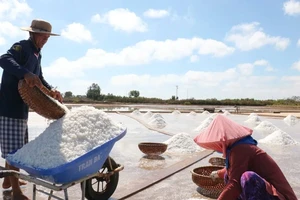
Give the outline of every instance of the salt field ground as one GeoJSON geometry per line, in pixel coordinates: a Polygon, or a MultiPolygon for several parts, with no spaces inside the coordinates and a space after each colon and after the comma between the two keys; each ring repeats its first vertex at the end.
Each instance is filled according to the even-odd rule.
{"type": "MultiPolygon", "coordinates": [[[[124,170],[120,172],[120,177],[118,186],[114,194],[110,199],[114,200],[122,196],[123,193],[133,188],[148,178],[154,177],[161,171],[165,171],[171,166],[197,154],[203,150],[193,143],[193,138],[212,121],[216,113],[199,113],[192,112],[186,113],[182,113],[178,110],[167,113],[158,113],[149,110],[143,112],[135,111],[131,113],[107,113],[115,121],[123,123],[127,128],[127,133],[124,138],[117,142],[111,152],[110,156],[117,162],[125,166],[124,170]],[[162,159],[156,160],[147,159],[143,153],[139,150],[138,145],[141,142],[164,142],[168,143],[168,150],[162,155],[162,159]]],[[[300,163],[299,157],[300,151],[300,124],[297,117],[291,113],[281,117],[270,117],[252,113],[241,115],[237,115],[225,111],[223,114],[234,121],[238,123],[253,129],[253,137],[259,142],[259,146],[272,156],[281,168],[294,190],[300,200],[300,178],[298,170],[300,163]]],[[[134,200],[146,200],[150,199],[161,200],[167,199],[182,200],[210,199],[201,195],[197,190],[197,186],[192,180],[190,171],[195,168],[200,166],[209,165],[208,158],[221,155],[217,153],[213,154],[157,183],[152,186],[141,191],[134,195],[127,198],[134,200]]],[[[49,124],[49,121],[35,113],[31,112],[29,119],[29,139],[32,140],[44,131],[49,124]]],[[[79,184],[69,188],[69,196],[71,200],[81,199],[81,194],[80,185],[79,184]]],[[[30,183],[22,189],[30,198],[32,195],[32,184],[30,183]]],[[[37,199],[46,200],[47,196],[39,193],[37,199]]],[[[9,199],[9,195],[6,191],[1,199],[9,199]]],[[[63,196],[63,192],[58,192],[57,196],[63,196]]],[[[1,165],[4,166],[4,160],[1,158],[1,165]]]]}

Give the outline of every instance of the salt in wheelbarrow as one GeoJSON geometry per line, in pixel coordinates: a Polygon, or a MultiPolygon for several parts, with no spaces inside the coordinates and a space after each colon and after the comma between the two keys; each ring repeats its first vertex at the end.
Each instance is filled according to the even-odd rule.
{"type": "Polygon", "coordinates": [[[60,200],[69,200],[67,189],[75,184],[80,183],[81,185],[82,195],[81,199],[83,200],[86,198],[89,200],[102,200],[109,199],[114,192],[117,186],[119,178],[119,171],[123,170],[124,167],[116,163],[113,159],[108,156],[116,141],[122,138],[126,133],[125,129],[120,135],[99,146],[76,159],[70,162],[54,168],[46,169],[41,169],[23,165],[13,161],[8,156],[7,161],[9,164],[24,170],[29,174],[27,174],[12,170],[8,170],[0,166],[0,178],[8,176],[15,176],[23,180],[33,183],[33,195],[32,199],[36,200],[37,191],[48,195],[49,199],[53,198],[60,200]],[[64,191],[64,198],[54,195],[54,191],[64,191]],[[40,189],[36,186],[42,186],[50,190],[50,192],[40,189]]]}

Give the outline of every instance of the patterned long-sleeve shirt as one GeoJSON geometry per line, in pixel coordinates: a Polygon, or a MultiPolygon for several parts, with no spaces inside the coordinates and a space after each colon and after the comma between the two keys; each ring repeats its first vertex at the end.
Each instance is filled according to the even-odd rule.
{"type": "Polygon", "coordinates": [[[18,84],[19,80],[23,79],[25,74],[29,72],[38,75],[43,85],[49,89],[53,88],[44,79],[41,67],[41,58],[40,49],[37,49],[33,43],[30,39],[27,40],[23,40],[14,44],[6,53],[0,57],[0,65],[3,69],[0,92],[0,116],[21,119],[28,119],[28,107],[23,101],[18,91],[18,84]]]}

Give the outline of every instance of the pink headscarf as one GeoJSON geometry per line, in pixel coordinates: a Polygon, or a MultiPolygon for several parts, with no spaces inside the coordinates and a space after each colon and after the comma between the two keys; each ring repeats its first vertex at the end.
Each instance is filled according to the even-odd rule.
{"type": "Polygon", "coordinates": [[[238,124],[225,116],[220,114],[215,117],[215,118],[207,128],[199,133],[194,139],[195,143],[204,148],[214,150],[223,153],[223,157],[226,157],[226,151],[227,147],[231,145],[235,142],[242,138],[243,138],[252,134],[253,130],[238,124]]]}

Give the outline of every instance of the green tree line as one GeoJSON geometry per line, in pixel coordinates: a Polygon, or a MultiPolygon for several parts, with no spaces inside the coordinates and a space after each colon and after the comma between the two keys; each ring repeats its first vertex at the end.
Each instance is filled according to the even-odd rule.
{"type": "Polygon", "coordinates": [[[205,99],[193,99],[195,98],[187,99],[176,99],[175,96],[170,97],[170,99],[165,100],[157,98],[153,98],[141,97],[139,90],[132,90],[128,92],[128,96],[122,96],[114,95],[110,93],[106,94],[101,94],[101,89],[99,85],[95,83],[91,84],[87,89],[86,95],[75,95],[70,91],[68,91],[63,94],[65,103],[125,103],[123,104],[129,103],[152,104],[167,104],[190,105],[211,105],[244,106],[290,106],[300,106],[300,96],[295,96],[285,99],[279,99],[275,100],[271,99],[267,100],[257,100],[253,98],[231,99],[225,99],[219,100],[215,98],[205,99]]]}

